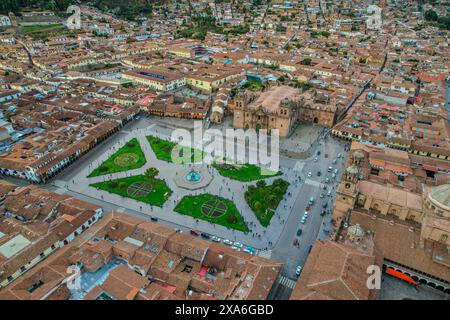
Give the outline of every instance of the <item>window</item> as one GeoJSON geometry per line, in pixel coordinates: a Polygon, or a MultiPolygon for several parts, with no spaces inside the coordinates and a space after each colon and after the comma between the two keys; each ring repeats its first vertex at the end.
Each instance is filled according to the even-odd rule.
{"type": "Polygon", "coordinates": [[[54,245],[52,245],[51,248],[53,250],[55,250],[56,246],[54,245]]]}
{"type": "Polygon", "coordinates": [[[20,270],[22,273],[26,271],[26,267],[22,266],[20,269],[20,270]]]}
{"type": "Polygon", "coordinates": [[[46,255],[42,252],[41,254],[40,252],[40,258],[44,258],[45,256],[46,255]]]}
{"type": "Polygon", "coordinates": [[[13,277],[12,276],[8,276],[7,279],[8,283],[9,282],[13,281],[13,277]]]}

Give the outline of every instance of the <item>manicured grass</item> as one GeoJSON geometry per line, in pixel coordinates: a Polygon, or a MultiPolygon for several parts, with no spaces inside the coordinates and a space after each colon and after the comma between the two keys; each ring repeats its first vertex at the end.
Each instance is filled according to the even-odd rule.
{"type": "Polygon", "coordinates": [[[196,196],[184,196],[175,208],[174,211],[184,215],[188,215],[193,217],[238,230],[247,233],[249,230],[244,221],[241,215],[232,201],[221,197],[209,194],[204,194],[196,196]],[[208,215],[204,214],[202,208],[206,208],[212,211],[216,210],[221,216],[208,215]],[[216,205],[208,205],[212,203],[216,203],[216,205]],[[234,216],[236,218],[229,218],[234,216]]]}
{"type": "Polygon", "coordinates": [[[282,179],[275,179],[272,185],[266,185],[264,180],[258,181],[256,186],[251,185],[245,193],[245,198],[248,204],[251,208],[260,222],[262,226],[267,227],[270,223],[270,221],[280,202],[283,198],[288,188],[289,184],[288,182],[282,179]]]}
{"type": "MultiPolygon", "coordinates": [[[[108,181],[92,184],[89,186],[99,189],[107,191],[129,198],[149,204],[155,206],[162,207],[163,205],[170,196],[172,192],[164,181],[156,178],[150,180],[143,175],[139,175],[130,177],[108,181]],[[135,183],[142,183],[151,185],[151,189],[146,195],[142,195],[130,194],[129,187],[135,183]]],[[[132,189],[130,187],[130,192],[132,189]]]]}
{"type": "MultiPolygon", "coordinates": [[[[151,147],[157,158],[157,159],[168,162],[173,163],[172,156],[172,151],[177,144],[176,143],[153,136],[147,136],[147,140],[149,141],[151,147]]],[[[198,159],[202,159],[203,155],[201,151],[195,148],[191,148],[191,161],[185,163],[194,163],[198,159]]],[[[183,147],[180,151],[180,157],[182,157],[184,152],[189,152],[189,147],[183,147]]]]}
{"type": "Polygon", "coordinates": [[[145,156],[141,149],[137,139],[133,138],[97,168],[90,173],[87,177],[92,177],[104,175],[113,173],[126,171],[139,168],[143,166],[146,162],[145,156]],[[129,157],[129,161],[125,160],[129,157]]]}
{"type": "Polygon", "coordinates": [[[232,179],[245,182],[264,179],[267,178],[282,174],[281,171],[277,172],[271,172],[266,170],[265,175],[261,174],[261,168],[255,165],[251,164],[236,165],[222,164],[214,164],[214,166],[222,176],[232,179]]]}
{"type": "Polygon", "coordinates": [[[34,32],[49,29],[57,27],[63,27],[64,25],[58,23],[58,24],[39,25],[37,25],[23,26],[23,30],[26,32],[34,32]]]}

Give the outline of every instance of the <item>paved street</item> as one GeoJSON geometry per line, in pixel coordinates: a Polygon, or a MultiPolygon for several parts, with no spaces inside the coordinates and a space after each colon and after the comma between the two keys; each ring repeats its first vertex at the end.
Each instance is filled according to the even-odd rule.
{"type": "Polygon", "coordinates": [[[295,279],[295,269],[297,265],[303,266],[306,260],[310,247],[318,237],[325,240],[328,236],[322,231],[325,229],[331,229],[330,223],[331,219],[331,215],[319,216],[322,210],[322,206],[326,201],[328,204],[328,208],[332,209],[335,197],[335,191],[343,169],[344,162],[346,158],[344,151],[344,145],[331,138],[329,138],[318,147],[321,152],[318,163],[311,161],[307,161],[303,170],[303,175],[312,172],[312,177],[308,179],[301,189],[301,196],[297,197],[292,212],[277,244],[272,253],[272,257],[285,263],[282,274],[295,279]],[[339,170],[337,177],[331,183],[327,184],[327,188],[334,187],[331,197],[326,196],[322,199],[319,198],[320,193],[324,191],[320,188],[324,184],[324,180],[327,176],[331,178],[331,174],[327,173],[327,168],[330,166],[339,170]],[[309,217],[304,225],[300,224],[300,219],[304,212],[310,196],[314,197],[315,203],[311,208],[309,212],[309,217]],[[335,159],[340,152],[344,157],[340,159],[336,165],[332,164],[333,159],[335,159]],[[300,244],[298,248],[292,244],[297,237],[300,244]],[[295,236],[298,229],[302,229],[302,235],[299,237],[295,236]],[[317,176],[317,171],[321,171],[321,177],[317,176]],[[325,158],[325,154],[328,154],[328,158],[325,158]]]}

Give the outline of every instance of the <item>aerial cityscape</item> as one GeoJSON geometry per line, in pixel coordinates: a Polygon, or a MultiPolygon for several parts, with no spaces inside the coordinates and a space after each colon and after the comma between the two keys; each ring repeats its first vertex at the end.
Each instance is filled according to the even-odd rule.
{"type": "Polygon", "coordinates": [[[450,2],[445,0],[132,0],[1,0],[0,5],[0,300],[289,300],[290,304],[302,300],[450,300],[450,2]]]}

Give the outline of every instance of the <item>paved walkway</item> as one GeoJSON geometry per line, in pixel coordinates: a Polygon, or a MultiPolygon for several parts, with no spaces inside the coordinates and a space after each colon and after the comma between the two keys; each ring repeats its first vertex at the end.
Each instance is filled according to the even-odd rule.
{"type": "MultiPolygon", "coordinates": [[[[165,139],[170,138],[165,134],[157,131],[151,126],[144,129],[136,129],[121,137],[119,141],[106,152],[91,163],[80,170],[71,181],[56,181],[58,187],[108,202],[122,208],[135,210],[149,216],[172,222],[183,227],[195,229],[261,249],[270,248],[276,243],[291,211],[294,201],[298,196],[301,185],[298,181],[298,177],[303,166],[297,162],[296,169],[288,168],[280,168],[283,172],[282,178],[290,183],[287,193],[291,193],[291,196],[286,195],[280,204],[270,224],[267,228],[262,227],[243,196],[248,185],[256,182],[245,183],[223,177],[213,168],[205,164],[201,165],[213,176],[212,182],[205,188],[193,191],[183,189],[178,187],[173,178],[176,173],[188,169],[191,165],[178,165],[158,160],[152,150],[146,138],[149,135],[155,135],[165,139]],[[201,220],[197,222],[194,218],[176,213],[173,209],[181,198],[186,195],[197,195],[207,193],[217,195],[232,200],[252,231],[248,234],[232,229],[201,220]],[[174,192],[161,208],[153,206],[128,198],[90,187],[89,184],[143,174],[149,167],[157,167],[160,171],[158,178],[164,179],[169,187],[174,192]],[[147,162],[144,166],[138,169],[95,177],[87,178],[88,174],[106,160],[127,142],[136,137],[146,157],[147,162]]],[[[266,179],[268,184],[281,176],[266,179]]]]}

